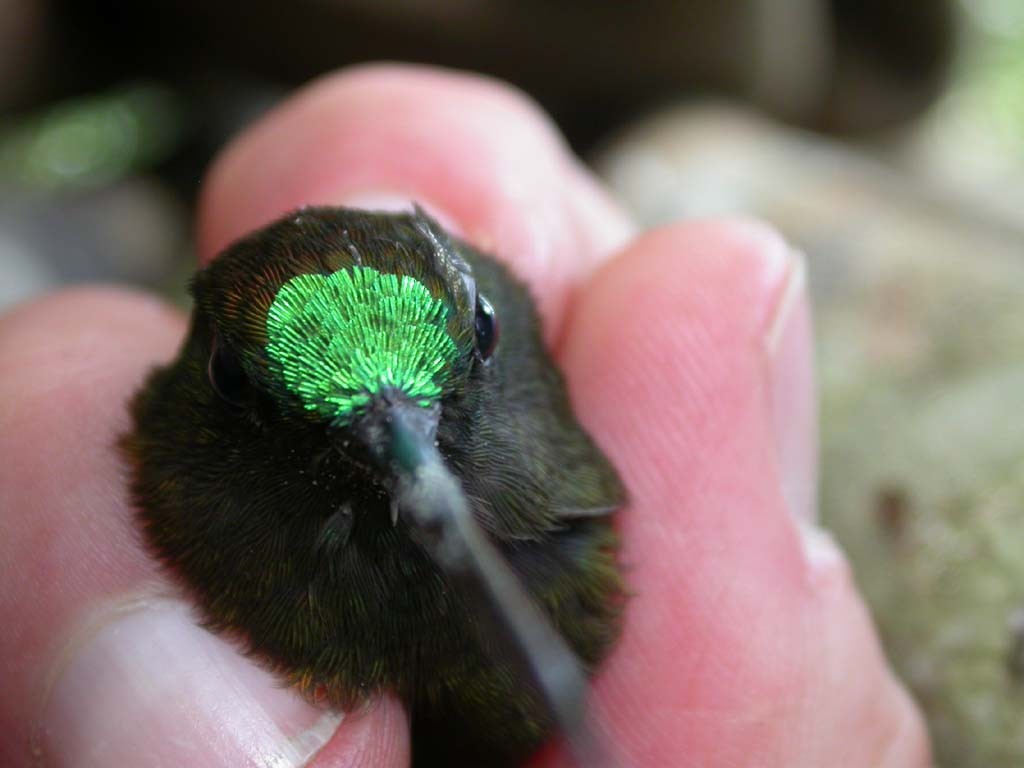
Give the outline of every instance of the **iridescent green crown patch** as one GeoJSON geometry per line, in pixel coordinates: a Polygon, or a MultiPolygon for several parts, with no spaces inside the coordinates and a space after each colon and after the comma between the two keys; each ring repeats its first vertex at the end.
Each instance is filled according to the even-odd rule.
{"type": "Polygon", "coordinates": [[[441,394],[445,372],[458,355],[457,346],[446,330],[448,310],[443,301],[434,298],[424,284],[414,278],[381,273],[369,267],[352,266],[327,275],[305,274],[290,279],[278,292],[267,315],[268,357],[279,366],[286,388],[300,400],[305,408],[338,423],[347,420],[381,390],[395,388],[426,407],[441,394]]]}

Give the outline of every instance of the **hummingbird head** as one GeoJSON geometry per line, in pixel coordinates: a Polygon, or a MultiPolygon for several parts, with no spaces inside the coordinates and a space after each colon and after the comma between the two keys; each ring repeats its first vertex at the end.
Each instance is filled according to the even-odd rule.
{"type": "Polygon", "coordinates": [[[399,692],[408,705],[434,701],[439,708],[460,686],[489,691],[486,707],[473,692],[473,707],[501,726],[518,718],[534,744],[554,714],[570,730],[583,682],[578,665],[509,571],[513,556],[524,585],[549,608],[586,663],[594,663],[611,641],[619,587],[608,515],[623,498],[617,475],[574,419],[561,378],[547,356],[528,291],[496,262],[448,235],[420,210],[401,215],[312,207],[298,211],[231,245],[194,278],[192,325],[178,358],[153,373],[131,403],[135,427],[120,443],[132,471],[132,493],[146,541],[196,595],[207,626],[238,633],[248,649],[312,697],[346,708],[382,686],[399,692]],[[478,288],[497,305],[507,329],[499,351],[495,309],[478,288]],[[486,657],[497,663],[494,679],[479,688],[486,657]]]}
{"type": "Polygon", "coordinates": [[[393,424],[396,420],[422,440],[434,441],[443,401],[457,400],[472,376],[488,364],[497,340],[497,321],[491,304],[478,292],[471,268],[452,246],[443,230],[420,210],[404,216],[349,213],[344,219],[309,208],[282,220],[255,239],[241,240],[196,276],[193,285],[198,321],[208,323],[207,377],[213,391],[227,409],[252,412],[258,418],[324,434],[353,459],[366,458],[386,467],[394,457],[393,424]]]}

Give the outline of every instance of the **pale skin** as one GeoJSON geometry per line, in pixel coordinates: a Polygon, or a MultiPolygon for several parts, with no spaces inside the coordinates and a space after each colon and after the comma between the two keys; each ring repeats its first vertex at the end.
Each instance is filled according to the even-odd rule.
{"type": "MultiPolygon", "coordinates": [[[[490,80],[418,68],[388,66],[349,70],[313,83],[246,132],[224,152],[203,182],[198,239],[200,259],[206,262],[231,240],[302,204],[388,205],[414,199],[463,236],[506,261],[533,288],[580,419],[620,470],[632,500],[619,517],[630,598],[622,640],[595,679],[593,695],[609,740],[626,766],[919,768],[931,764],[925,731],[916,707],[892,675],[842,553],[814,524],[815,420],[808,307],[801,260],[766,226],[736,219],[684,223],[641,235],[569,152],[549,122],[523,95],[490,80]]],[[[408,727],[400,705],[389,696],[338,721],[282,690],[229,643],[195,627],[178,586],[146,555],[132,521],[114,441],[128,426],[124,403],[149,368],[174,356],[186,318],[154,299],[121,289],[90,287],[64,292],[15,308],[0,321],[0,765],[69,765],[332,766],[402,766],[408,763],[408,727]]],[[[548,748],[535,765],[566,764],[557,748],[548,748]]]]}

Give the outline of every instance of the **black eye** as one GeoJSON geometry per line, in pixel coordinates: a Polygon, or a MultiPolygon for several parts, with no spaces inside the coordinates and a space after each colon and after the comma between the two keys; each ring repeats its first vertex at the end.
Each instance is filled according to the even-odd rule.
{"type": "Polygon", "coordinates": [[[478,294],[476,303],[475,322],[476,345],[482,360],[486,361],[493,355],[499,339],[499,324],[493,307],[486,298],[478,294]]]}
{"type": "Polygon", "coordinates": [[[228,346],[215,337],[212,345],[210,357],[208,364],[208,377],[211,385],[219,397],[232,406],[241,407],[245,405],[249,391],[249,382],[237,358],[228,346]]]}

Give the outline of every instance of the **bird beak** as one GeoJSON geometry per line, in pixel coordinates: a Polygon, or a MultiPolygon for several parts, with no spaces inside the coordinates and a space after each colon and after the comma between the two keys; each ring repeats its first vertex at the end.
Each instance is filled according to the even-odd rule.
{"type": "Polygon", "coordinates": [[[563,639],[535,605],[503,557],[475,521],[461,484],[444,462],[435,442],[441,407],[437,403],[427,408],[397,392],[382,392],[362,418],[356,432],[388,480],[395,509],[409,525],[412,537],[436,563],[474,612],[481,625],[489,627],[494,654],[512,662],[541,695],[550,712],[560,726],[584,766],[604,764],[593,757],[600,752],[583,716],[586,681],[582,667],[563,639]]]}
{"type": "Polygon", "coordinates": [[[426,407],[409,399],[404,393],[394,390],[385,390],[375,398],[367,412],[362,415],[356,431],[363,445],[387,480],[397,483],[402,477],[409,477],[425,462],[428,456],[436,452],[436,436],[440,414],[440,406],[436,403],[426,407]]]}

